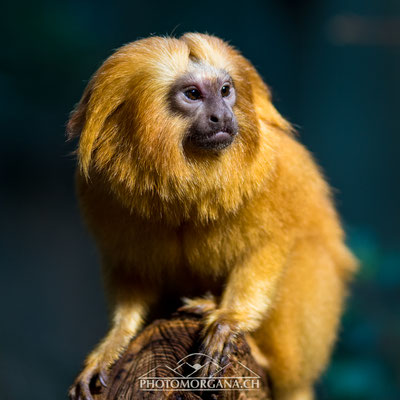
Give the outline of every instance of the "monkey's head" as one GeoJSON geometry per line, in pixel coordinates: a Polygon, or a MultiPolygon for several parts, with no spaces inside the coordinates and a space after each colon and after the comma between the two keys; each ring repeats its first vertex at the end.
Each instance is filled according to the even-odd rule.
{"type": "Polygon", "coordinates": [[[231,46],[216,37],[191,33],[178,38],[151,37],[124,46],[107,59],[91,79],[80,102],[72,114],[67,129],[69,137],[79,137],[78,158],[81,176],[90,184],[103,186],[128,208],[146,217],[152,218],[158,216],[171,222],[196,217],[208,220],[215,218],[223,211],[232,212],[261,185],[273,168],[274,163],[273,136],[275,131],[289,131],[290,127],[272,105],[268,89],[250,62],[231,46]]]}

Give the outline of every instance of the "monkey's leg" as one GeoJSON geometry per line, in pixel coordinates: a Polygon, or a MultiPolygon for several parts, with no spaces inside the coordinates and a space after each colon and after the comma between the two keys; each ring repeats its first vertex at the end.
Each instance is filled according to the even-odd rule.
{"type": "Polygon", "coordinates": [[[313,396],[312,386],[327,364],[335,338],[345,290],[344,285],[337,268],[332,259],[323,246],[316,240],[307,239],[296,245],[289,260],[289,264],[280,282],[276,302],[270,313],[253,336],[260,349],[267,356],[276,399],[281,400],[311,400],[313,396]]]}
{"type": "Polygon", "coordinates": [[[149,305],[152,303],[152,296],[133,287],[129,293],[121,287],[118,296],[114,297],[111,328],[105,337],[89,355],[85,362],[83,371],[78,376],[70,389],[69,394],[71,400],[92,400],[89,386],[93,378],[98,377],[102,385],[106,387],[108,369],[118,358],[133,336],[137,333],[141,326],[149,305]]]}
{"type": "MultiPolygon", "coordinates": [[[[265,316],[268,310],[273,303],[279,278],[282,273],[287,255],[287,247],[271,243],[250,257],[244,264],[235,266],[229,277],[218,308],[207,315],[204,320],[203,344],[199,352],[211,357],[223,366],[229,361],[229,355],[235,345],[237,335],[256,330],[265,316]]],[[[202,374],[210,376],[215,372],[216,367],[215,363],[209,363],[209,368],[202,368],[202,374]]]]}

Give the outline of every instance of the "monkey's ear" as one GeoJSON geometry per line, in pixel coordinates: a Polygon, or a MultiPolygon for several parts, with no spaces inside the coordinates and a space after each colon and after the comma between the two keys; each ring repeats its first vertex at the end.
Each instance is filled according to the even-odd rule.
{"type": "Polygon", "coordinates": [[[92,78],[84,92],[81,100],[73,112],[67,125],[67,134],[69,139],[79,137],[79,143],[77,152],[79,165],[83,175],[88,179],[92,155],[99,143],[101,135],[112,135],[112,130],[119,129],[115,126],[110,127],[107,122],[114,112],[117,109],[124,103],[129,89],[129,83],[130,71],[132,64],[125,62],[118,57],[114,56],[107,60],[100,68],[92,78]]]}
{"type": "Polygon", "coordinates": [[[252,88],[254,107],[259,117],[270,125],[289,134],[295,133],[294,129],[288,121],[277,111],[272,102],[272,95],[270,90],[261,77],[251,62],[243,57],[243,61],[246,66],[242,69],[246,72],[248,81],[252,88]]]}
{"type": "Polygon", "coordinates": [[[81,99],[72,112],[71,112],[69,120],[67,124],[66,130],[67,140],[72,140],[80,137],[82,131],[84,127],[86,120],[86,112],[91,93],[90,83],[86,88],[83,95],[81,99]]]}

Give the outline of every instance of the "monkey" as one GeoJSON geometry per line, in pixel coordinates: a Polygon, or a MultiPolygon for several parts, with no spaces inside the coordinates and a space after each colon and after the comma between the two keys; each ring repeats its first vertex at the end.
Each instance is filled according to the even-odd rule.
{"type": "Polygon", "coordinates": [[[202,353],[224,363],[238,335],[248,335],[267,361],[275,398],[279,400],[314,399],[313,386],[327,365],[337,334],[339,321],[350,280],[357,268],[357,260],[346,245],[344,231],[332,198],[331,190],[312,156],[300,142],[292,126],[274,107],[270,90],[251,63],[237,50],[218,37],[197,33],[187,33],[178,38],[153,36],[124,45],[107,59],[90,80],[67,125],[68,138],[79,138],[77,149],[77,191],[83,216],[98,245],[106,294],[109,298],[111,327],[105,337],[90,354],[69,392],[70,399],[92,399],[89,384],[95,378],[106,387],[109,368],[145,323],[186,298],[181,310],[203,314],[202,353]]]}

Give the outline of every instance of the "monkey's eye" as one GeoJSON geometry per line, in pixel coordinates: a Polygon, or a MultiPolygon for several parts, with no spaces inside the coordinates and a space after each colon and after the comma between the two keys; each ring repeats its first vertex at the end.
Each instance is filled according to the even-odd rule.
{"type": "Polygon", "coordinates": [[[194,88],[187,90],[184,92],[185,96],[191,100],[199,100],[201,97],[201,93],[198,89],[194,88]]]}
{"type": "Polygon", "coordinates": [[[221,93],[222,97],[226,97],[229,96],[230,92],[230,86],[228,85],[223,85],[221,89],[221,93]]]}

